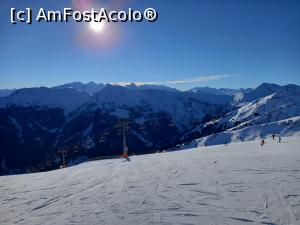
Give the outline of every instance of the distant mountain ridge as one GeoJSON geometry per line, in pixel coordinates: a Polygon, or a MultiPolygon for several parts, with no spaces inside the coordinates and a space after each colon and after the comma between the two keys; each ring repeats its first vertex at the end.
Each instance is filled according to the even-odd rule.
{"type": "Polygon", "coordinates": [[[8,96],[13,93],[16,89],[0,89],[0,97],[4,97],[8,96]]]}
{"type": "Polygon", "coordinates": [[[0,98],[0,107],[8,107],[13,106],[17,107],[19,106],[26,107],[30,106],[37,107],[59,108],[66,109],[70,111],[74,109],[89,99],[90,95],[85,92],[81,92],[75,89],[63,88],[65,89],[59,89],[51,88],[42,87],[38,88],[29,88],[19,89],[15,91],[10,95],[5,97],[0,98]]]}
{"type": "MultiPolygon", "coordinates": [[[[242,88],[238,89],[222,88],[201,87],[197,87],[190,89],[184,92],[202,93],[216,95],[223,95],[232,96],[243,95],[239,100],[246,101],[250,101],[256,99],[260,97],[266,96],[279,90],[290,88],[295,88],[300,86],[293,84],[284,85],[282,86],[275,84],[268,83],[264,83],[255,88],[242,88]]],[[[48,89],[71,89],[76,90],[81,92],[85,92],[92,95],[98,92],[104,88],[108,86],[120,86],[134,90],[146,90],[153,89],[169,91],[180,92],[180,90],[166,86],[162,85],[152,85],[146,84],[138,85],[133,82],[127,85],[109,84],[90,82],[86,83],[78,82],[72,82],[64,84],[56,86],[50,87],[48,89]]],[[[20,89],[0,89],[0,97],[5,97],[20,89]]],[[[23,89],[35,89],[34,88],[20,88],[23,89]]]]}
{"type": "Polygon", "coordinates": [[[66,89],[64,88],[74,89],[81,92],[85,92],[91,95],[92,95],[96,93],[108,85],[101,83],[89,82],[85,84],[80,82],[71,82],[73,83],[69,83],[53,87],[51,88],[56,89],[66,89]]]}
{"type": "Polygon", "coordinates": [[[281,86],[276,84],[264,83],[263,83],[256,88],[243,94],[243,96],[241,99],[241,101],[246,102],[252,101],[259,98],[267,96],[276,92],[283,91],[294,91],[292,90],[298,91],[300,90],[300,86],[294,84],[290,84],[281,86]]]}
{"type": "Polygon", "coordinates": [[[246,93],[252,90],[252,88],[248,88],[244,89],[244,88],[237,89],[221,88],[217,89],[219,88],[202,87],[196,87],[189,90],[187,91],[196,93],[198,92],[207,93],[217,95],[235,95],[237,93],[246,93]]]}

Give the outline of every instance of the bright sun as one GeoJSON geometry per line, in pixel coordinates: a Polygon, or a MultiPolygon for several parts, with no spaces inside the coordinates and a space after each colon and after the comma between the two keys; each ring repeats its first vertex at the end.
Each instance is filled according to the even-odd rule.
{"type": "Polygon", "coordinates": [[[93,21],[91,22],[90,23],[90,28],[95,32],[101,32],[104,28],[104,23],[102,22],[97,22],[93,21]]]}

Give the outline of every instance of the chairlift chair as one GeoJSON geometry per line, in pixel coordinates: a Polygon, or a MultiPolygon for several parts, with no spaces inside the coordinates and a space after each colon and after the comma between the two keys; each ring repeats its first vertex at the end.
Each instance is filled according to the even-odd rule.
{"type": "Polygon", "coordinates": [[[97,141],[100,143],[102,143],[106,141],[106,139],[102,137],[103,138],[101,138],[97,141]]]}
{"type": "Polygon", "coordinates": [[[79,146],[76,145],[73,149],[74,149],[73,152],[74,153],[75,153],[79,152],[79,148],[80,150],[79,146]]]}
{"type": "Polygon", "coordinates": [[[39,164],[38,167],[38,168],[42,170],[46,168],[45,167],[43,164],[39,164]]]}
{"type": "Polygon", "coordinates": [[[92,139],[90,138],[88,138],[85,144],[85,148],[89,148],[88,149],[93,147],[94,145],[94,143],[92,139]]]}
{"type": "Polygon", "coordinates": [[[51,160],[47,160],[46,162],[46,166],[52,166],[52,161],[51,160]]]}
{"type": "Polygon", "coordinates": [[[175,127],[175,124],[173,123],[171,123],[167,126],[171,127],[175,127]]]}

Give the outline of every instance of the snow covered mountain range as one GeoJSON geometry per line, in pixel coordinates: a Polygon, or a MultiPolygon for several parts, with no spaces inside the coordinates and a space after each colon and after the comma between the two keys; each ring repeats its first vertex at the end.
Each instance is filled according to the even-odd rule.
{"type": "Polygon", "coordinates": [[[168,87],[152,85],[143,85],[139,86],[134,84],[123,86],[104,84],[74,82],[50,88],[26,88],[13,91],[10,95],[0,98],[0,174],[24,172],[26,170],[45,170],[55,168],[61,164],[60,150],[64,149],[68,152],[67,161],[70,163],[88,158],[101,157],[122,154],[122,136],[120,136],[120,121],[125,121],[130,154],[141,154],[154,152],[169,148],[198,139],[195,145],[200,143],[210,145],[208,141],[199,141],[206,137],[220,133],[226,134],[222,140],[210,144],[218,144],[235,140],[237,136],[244,136],[240,139],[251,139],[270,134],[275,132],[284,134],[299,132],[300,100],[300,87],[296,85],[287,85],[283,86],[265,83],[254,89],[241,89],[237,90],[227,89],[195,88],[188,91],[181,91],[168,87]],[[281,126],[285,131],[273,129],[263,124],[285,124],[287,120],[290,128],[281,126]],[[242,134],[236,134],[246,129],[251,130],[242,134]]]}

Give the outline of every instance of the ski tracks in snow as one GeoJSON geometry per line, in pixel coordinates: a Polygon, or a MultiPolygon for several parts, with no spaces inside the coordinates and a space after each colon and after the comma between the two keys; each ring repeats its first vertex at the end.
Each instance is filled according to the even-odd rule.
{"type": "Polygon", "coordinates": [[[279,225],[293,225],[300,224],[300,170],[299,166],[300,154],[297,148],[300,142],[298,138],[289,140],[289,145],[267,142],[267,148],[261,148],[257,142],[247,142],[225,146],[208,147],[192,150],[131,157],[131,162],[121,159],[98,161],[86,163],[76,166],[51,172],[17,176],[0,177],[0,224],[6,225],[15,224],[27,225],[36,224],[50,225],[54,224],[61,225],[67,224],[82,225],[119,225],[136,224],[140,225],[169,224],[238,225],[242,224],[279,225]]]}

